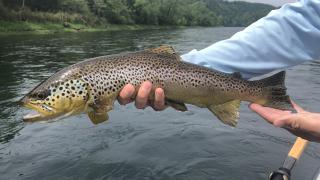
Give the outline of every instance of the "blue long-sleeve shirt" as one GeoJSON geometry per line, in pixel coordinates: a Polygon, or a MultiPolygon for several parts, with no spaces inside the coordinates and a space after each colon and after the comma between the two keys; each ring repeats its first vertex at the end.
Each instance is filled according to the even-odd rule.
{"type": "Polygon", "coordinates": [[[275,70],[290,67],[302,63],[306,61],[320,59],[320,0],[300,0],[299,2],[283,5],[280,9],[271,11],[267,16],[259,20],[243,30],[237,33],[230,38],[216,43],[199,51],[195,50],[181,56],[184,61],[190,62],[219,70],[227,73],[236,72],[240,72],[244,78],[249,78],[268,73],[275,70]]]}

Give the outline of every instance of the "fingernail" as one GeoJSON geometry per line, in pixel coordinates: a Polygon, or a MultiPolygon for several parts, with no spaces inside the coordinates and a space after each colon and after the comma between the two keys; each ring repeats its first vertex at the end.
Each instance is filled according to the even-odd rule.
{"type": "Polygon", "coordinates": [[[145,105],[139,104],[135,104],[136,108],[139,109],[145,109],[147,107],[145,105]]]}

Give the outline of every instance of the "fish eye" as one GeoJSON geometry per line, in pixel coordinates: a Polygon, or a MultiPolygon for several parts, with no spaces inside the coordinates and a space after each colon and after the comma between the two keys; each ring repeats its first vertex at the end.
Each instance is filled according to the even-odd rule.
{"type": "Polygon", "coordinates": [[[43,90],[45,91],[38,92],[32,95],[32,97],[37,99],[42,100],[46,99],[50,94],[51,96],[51,91],[49,90],[43,90]]]}
{"type": "Polygon", "coordinates": [[[40,99],[44,99],[45,98],[45,94],[44,93],[40,93],[36,96],[40,99]]]}

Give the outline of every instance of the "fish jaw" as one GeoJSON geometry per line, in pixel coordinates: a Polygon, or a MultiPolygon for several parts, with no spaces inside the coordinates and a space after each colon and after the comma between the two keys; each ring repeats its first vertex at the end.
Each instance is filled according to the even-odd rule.
{"type": "Polygon", "coordinates": [[[32,111],[32,112],[24,116],[23,117],[23,121],[26,122],[30,122],[45,121],[53,119],[60,117],[64,118],[65,117],[69,116],[71,113],[64,114],[64,113],[57,114],[53,115],[46,115],[42,114],[37,111],[32,111]]]}
{"type": "Polygon", "coordinates": [[[61,115],[61,114],[56,112],[55,109],[47,105],[30,101],[27,97],[24,97],[21,101],[20,99],[20,104],[26,108],[33,110],[32,112],[24,116],[23,117],[23,121],[28,122],[42,121],[50,119],[52,119],[61,115]],[[44,108],[45,110],[45,111],[43,110],[44,108]]]}
{"type": "Polygon", "coordinates": [[[22,118],[24,122],[29,122],[46,121],[58,118],[58,119],[62,119],[75,114],[78,114],[83,111],[81,111],[77,109],[75,109],[68,111],[61,111],[59,112],[51,107],[47,105],[41,104],[40,104],[27,103],[22,105],[27,108],[32,110],[33,111],[26,115],[22,118]],[[43,109],[44,108],[48,111],[43,111],[43,109]]]}
{"type": "Polygon", "coordinates": [[[28,114],[24,116],[23,117],[23,121],[26,122],[31,122],[42,121],[47,120],[47,118],[39,113],[35,111],[33,112],[28,114]]]}

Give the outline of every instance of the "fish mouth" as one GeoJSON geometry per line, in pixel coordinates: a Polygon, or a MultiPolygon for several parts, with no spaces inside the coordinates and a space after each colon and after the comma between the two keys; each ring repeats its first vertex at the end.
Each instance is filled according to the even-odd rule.
{"type": "Polygon", "coordinates": [[[34,111],[24,116],[22,117],[24,118],[22,118],[24,122],[30,122],[41,121],[46,119],[43,115],[36,111],[34,111]]]}
{"type": "Polygon", "coordinates": [[[54,110],[53,108],[49,106],[44,104],[41,104],[29,102],[27,103],[23,103],[22,105],[27,108],[33,110],[32,112],[26,115],[22,118],[24,122],[29,122],[42,121],[54,118],[58,116],[58,115],[54,110]],[[42,112],[37,109],[45,109],[46,111],[46,113],[40,113],[42,112]]]}

